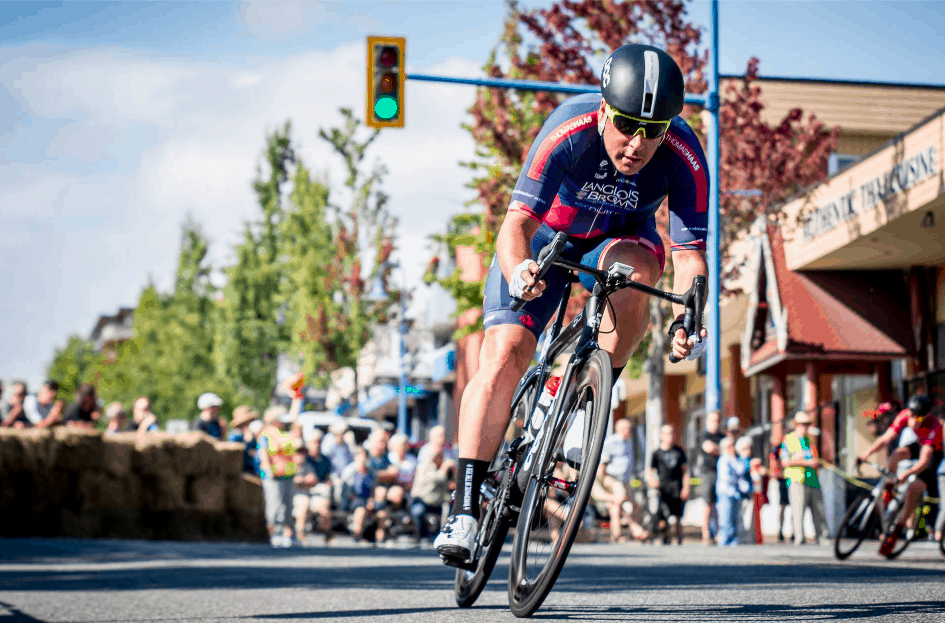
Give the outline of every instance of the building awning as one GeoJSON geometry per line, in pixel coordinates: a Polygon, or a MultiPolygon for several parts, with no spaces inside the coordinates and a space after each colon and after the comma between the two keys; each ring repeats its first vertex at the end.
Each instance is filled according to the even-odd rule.
{"type": "Polygon", "coordinates": [[[909,356],[910,322],[906,282],[901,271],[792,271],[787,268],[781,234],[774,228],[769,228],[760,239],[754,265],[756,289],[752,294],[743,342],[743,368],[747,376],[762,372],[783,361],[812,361],[855,362],[883,361],[909,356]]]}

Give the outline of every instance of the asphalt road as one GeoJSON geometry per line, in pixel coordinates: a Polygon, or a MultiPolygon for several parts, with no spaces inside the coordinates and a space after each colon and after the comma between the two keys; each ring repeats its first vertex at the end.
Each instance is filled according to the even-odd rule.
{"type": "MultiPolygon", "coordinates": [[[[278,623],[328,621],[508,622],[516,620],[507,609],[506,582],[507,558],[501,559],[492,580],[472,610],[457,610],[452,597],[453,570],[443,567],[431,550],[379,549],[344,546],[276,550],[263,546],[91,540],[0,540],[0,623],[105,622],[235,622],[278,623]]],[[[586,621],[693,621],[704,622],[793,621],[945,621],[945,561],[931,544],[913,544],[897,562],[881,560],[870,543],[844,564],[834,560],[828,547],[752,546],[725,548],[696,546],[576,545],[554,590],[534,618],[586,621]]]]}

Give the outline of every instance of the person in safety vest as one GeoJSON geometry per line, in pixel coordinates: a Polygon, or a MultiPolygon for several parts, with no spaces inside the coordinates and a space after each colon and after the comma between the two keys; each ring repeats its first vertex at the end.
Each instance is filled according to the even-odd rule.
{"type": "Polygon", "coordinates": [[[804,534],[803,530],[805,509],[810,507],[817,541],[819,542],[827,536],[826,520],[817,472],[819,458],[814,437],[808,434],[812,419],[806,412],[798,411],[794,418],[795,431],[785,435],[781,448],[781,462],[784,467],[783,474],[788,483],[788,495],[793,516],[795,545],[804,544],[804,534]]]}
{"type": "Polygon", "coordinates": [[[265,513],[273,545],[277,547],[288,547],[292,545],[293,539],[291,510],[295,491],[294,478],[298,469],[297,451],[291,437],[285,433],[288,410],[282,406],[272,406],[265,411],[263,417],[264,427],[258,435],[257,449],[265,501],[265,513]]]}

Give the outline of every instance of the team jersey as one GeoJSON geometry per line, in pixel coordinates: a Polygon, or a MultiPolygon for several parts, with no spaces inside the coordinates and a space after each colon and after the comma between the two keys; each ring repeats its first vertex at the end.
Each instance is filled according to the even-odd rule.
{"type": "MultiPolygon", "coordinates": [[[[943,427],[937,418],[928,414],[920,425],[912,429],[918,438],[919,445],[925,445],[932,446],[933,450],[943,450],[943,427]]],[[[898,433],[908,426],[908,422],[909,410],[904,410],[896,417],[891,426],[894,432],[898,433]]]]}
{"type": "Polygon", "coordinates": [[[696,136],[686,122],[679,117],[673,118],[663,141],[650,161],[638,174],[626,176],[617,171],[606,152],[603,141],[598,131],[599,94],[583,94],[565,100],[547,119],[530,150],[512,195],[512,200],[521,202],[510,209],[521,211],[556,230],[578,238],[610,237],[630,233],[652,218],[664,198],[669,197],[670,235],[673,250],[704,249],[707,231],[709,184],[705,155],[696,136]]]}

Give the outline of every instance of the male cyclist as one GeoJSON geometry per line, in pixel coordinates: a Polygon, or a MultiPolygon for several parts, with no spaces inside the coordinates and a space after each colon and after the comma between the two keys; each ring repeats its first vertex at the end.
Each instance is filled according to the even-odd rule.
{"type": "Polygon", "coordinates": [[[900,475],[896,484],[903,484],[912,475],[917,476],[906,492],[904,507],[905,524],[899,523],[888,537],[898,538],[904,534],[907,527],[909,538],[914,530],[915,506],[920,494],[929,488],[934,488],[936,483],[936,470],[943,457],[943,427],[937,418],[931,414],[931,401],[927,394],[917,393],[910,398],[905,409],[899,413],[887,431],[882,435],[865,451],[856,458],[857,466],[875,452],[886,447],[908,426],[915,432],[916,440],[897,449],[889,455],[887,466],[894,475],[900,461],[910,459],[916,462],[900,475]]]}
{"type": "MultiPolygon", "coordinates": [[[[537,283],[538,264],[531,259],[561,230],[570,236],[562,257],[602,270],[619,261],[634,268],[632,279],[654,286],[664,270],[664,248],[655,223],[655,211],[668,196],[676,293],[686,292],[697,275],[708,275],[705,253],[709,184],[704,153],[695,134],[681,117],[685,93],[683,75],[675,61],[665,51],[649,46],[632,44],[615,49],[604,63],[601,78],[601,95],[587,94],[569,98],[548,117],[530,150],[512,196],[512,202],[499,234],[485,290],[484,311],[485,338],[480,352],[480,369],[467,385],[460,408],[456,486],[452,515],[434,543],[439,554],[468,560],[475,543],[480,506],[479,489],[506,429],[513,391],[534,355],[538,338],[553,315],[568,277],[565,270],[555,266],[537,283]],[[518,313],[509,310],[514,296],[528,301],[518,313]]],[[[611,354],[615,381],[642,338],[648,325],[648,296],[625,288],[610,297],[612,305],[603,318],[598,345],[611,354]]],[[[694,344],[682,328],[683,306],[674,306],[675,319],[670,328],[673,352],[677,357],[695,359],[705,350],[706,339],[694,344]]],[[[582,274],[582,283],[591,290],[593,279],[582,274]]]]}

